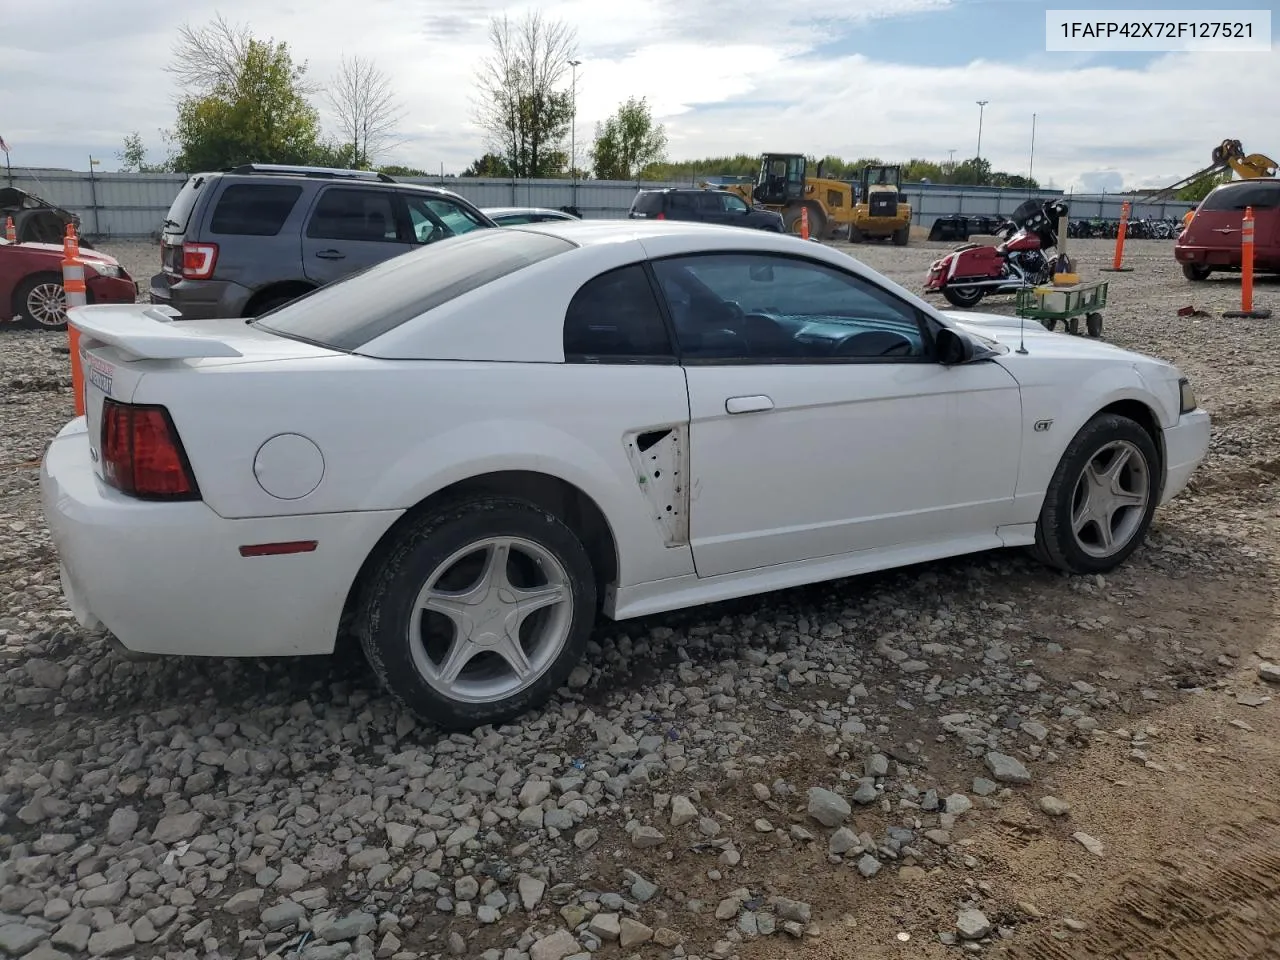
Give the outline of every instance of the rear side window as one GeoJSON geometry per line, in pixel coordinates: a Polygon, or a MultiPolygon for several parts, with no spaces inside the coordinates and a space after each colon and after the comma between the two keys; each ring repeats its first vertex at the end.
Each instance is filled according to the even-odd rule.
{"type": "Polygon", "coordinates": [[[689,194],[685,193],[673,193],[669,195],[669,204],[670,208],[673,212],[677,212],[691,214],[694,209],[693,197],[689,194]]]}
{"type": "Polygon", "coordinates": [[[674,362],[672,345],[657,301],[643,266],[634,264],[605,272],[584,284],[573,297],[567,310],[564,327],[564,350],[566,361],[605,363],[632,362],[674,362]]]}
{"type": "Polygon", "coordinates": [[[356,189],[343,187],[325,189],[311,216],[306,233],[307,238],[355,241],[394,242],[400,239],[395,212],[395,195],[390,191],[356,189]]]}
{"type": "Polygon", "coordinates": [[[163,225],[166,232],[182,233],[186,231],[191,214],[198,199],[202,195],[201,190],[208,183],[208,175],[197,175],[189,178],[172,202],[163,225]]]}
{"type": "Polygon", "coordinates": [[[484,229],[431,244],[381,262],[262,315],[253,325],[274,333],[350,353],[408,321],[459,296],[546,259],[572,249],[577,245],[557,237],[516,230],[484,229]]]}
{"type": "Polygon", "coordinates": [[[1280,208],[1280,183],[1249,184],[1233,185],[1216,189],[1207,196],[1201,208],[1205,211],[1242,211],[1251,206],[1256,210],[1280,208]]]}
{"type": "Polygon", "coordinates": [[[210,232],[214,234],[261,236],[274,236],[279,233],[302,192],[301,186],[288,184],[233,184],[225,189],[219,198],[212,217],[210,232]]]}
{"type": "Polygon", "coordinates": [[[633,203],[633,210],[638,213],[655,214],[662,211],[662,194],[654,191],[645,191],[638,194],[633,203]]]}

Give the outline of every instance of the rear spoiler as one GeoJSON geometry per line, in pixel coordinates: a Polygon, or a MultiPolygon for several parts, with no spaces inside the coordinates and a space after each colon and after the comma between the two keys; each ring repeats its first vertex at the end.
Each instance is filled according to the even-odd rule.
{"type": "Polygon", "coordinates": [[[114,347],[133,358],[158,360],[227,357],[239,357],[243,355],[239,350],[215,336],[189,331],[172,320],[182,315],[172,307],[140,304],[98,304],[72,307],[68,311],[68,325],[78,330],[83,337],[114,347]]]}

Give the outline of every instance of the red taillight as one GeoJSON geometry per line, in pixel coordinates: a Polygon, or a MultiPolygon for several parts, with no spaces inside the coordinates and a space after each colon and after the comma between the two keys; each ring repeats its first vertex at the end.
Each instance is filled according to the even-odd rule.
{"type": "Polygon", "coordinates": [[[665,212],[659,212],[655,218],[655,219],[660,220],[666,220],[665,212]]]}
{"type": "Polygon", "coordinates": [[[159,405],[131,405],[107,399],[103,403],[101,450],[105,480],[123,493],[142,499],[189,500],[199,499],[199,493],[187,459],[168,411],[159,405]]]}
{"type": "Polygon", "coordinates": [[[212,276],[216,263],[219,245],[210,243],[184,242],[182,246],[182,276],[186,279],[208,279],[212,276]]]}

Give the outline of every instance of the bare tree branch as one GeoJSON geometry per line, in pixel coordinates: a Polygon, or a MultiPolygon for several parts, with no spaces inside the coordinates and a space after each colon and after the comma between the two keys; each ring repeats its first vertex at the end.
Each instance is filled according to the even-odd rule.
{"type": "Polygon", "coordinates": [[[349,145],[353,152],[353,165],[358,168],[371,165],[390,149],[405,141],[395,133],[404,112],[396,98],[388,76],[371,61],[358,56],[348,58],[344,55],[332,86],[327,93],[327,100],[336,117],[344,145],[349,145]]]}
{"type": "MultiPolygon", "coordinates": [[[[189,94],[205,95],[217,88],[235,88],[243,75],[246,59],[255,41],[248,26],[228,21],[223,14],[217,13],[212,21],[196,28],[187,23],[181,27],[173,51],[173,57],[166,70],[176,77],[180,86],[189,94]]],[[[295,64],[295,81],[298,91],[304,95],[318,93],[318,85],[302,80],[307,65],[305,61],[295,64]]],[[[267,46],[276,46],[272,41],[267,41],[267,46]]]]}
{"type": "Polygon", "coordinates": [[[491,54],[481,63],[477,76],[478,93],[475,120],[486,132],[491,149],[505,159],[516,176],[536,176],[555,171],[554,153],[563,145],[572,115],[571,94],[557,89],[576,53],[576,31],[564,21],[547,21],[539,11],[532,11],[515,24],[505,15],[491,19],[489,31],[491,54]]]}

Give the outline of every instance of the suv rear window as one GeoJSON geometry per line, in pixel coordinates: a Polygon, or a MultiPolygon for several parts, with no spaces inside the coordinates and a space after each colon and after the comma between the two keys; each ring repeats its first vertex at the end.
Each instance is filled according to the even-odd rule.
{"type": "Polygon", "coordinates": [[[185,233],[191,213],[200,195],[199,191],[208,180],[208,175],[195,175],[188,179],[171,204],[163,226],[166,232],[185,233]]]}
{"type": "Polygon", "coordinates": [[[390,259],[324,287],[262,315],[252,324],[273,333],[350,353],[417,316],[470,291],[546,259],[573,249],[576,245],[559,237],[519,230],[483,229],[436,243],[390,259]]]}
{"type": "Polygon", "coordinates": [[[1255,210],[1280,208],[1280,183],[1274,182],[1265,183],[1240,183],[1227,185],[1217,188],[1206,197],[1201,208],[1205,211],[1242,211],[1251,205],[1255,210]]]}
{"type": "Polygon", "coordinates": [[[635,212],[649,214],[661,212],[663,194],[656,191],[641,191],[633,202],[632,208],[635,212]]]}
{"type": "Polygon", "coordinates": [[[278,234],[303,191],[300,186],[287,184],[232,184],[224,190],[218,200],[209,229],[211,233],[254,236],[274,236],[278,234]]]}

